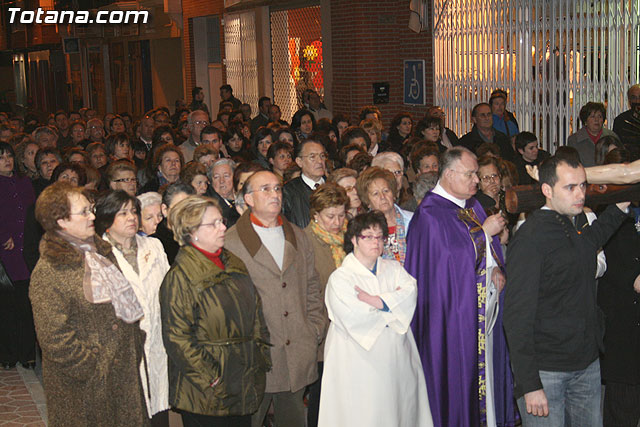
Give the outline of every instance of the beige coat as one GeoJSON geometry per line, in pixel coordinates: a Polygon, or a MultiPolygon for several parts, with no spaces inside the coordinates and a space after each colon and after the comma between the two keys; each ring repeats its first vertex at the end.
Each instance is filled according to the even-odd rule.
{"type": "MultiPolygon", "coordinates": [[[[325,292],[329,277],[336,269],[331,250],[330,245],[324,242],[317,236],[314,233],[309,224],[304,231],[312,245],[315,257],[315,268],[318,273],[321,289],[322,300],[325,301],[325,292]]],[[[318,355],[318,361],[323,361],[324,349],[325,335],[319,348],[318,355]]],[[[326,309],[324,309],[323,312],[326,321],[328,325],[329,321],[326,309]]]]}
{"type": "Polygon", "coordinates": [[[318,275],[315,269],[314,253],[311,244],[303,231],[283,218],[283,226],[285,238],[283,269],[279,268],[267,248],[263,246],[250,221],[248,209],[233,227],[228,230],[225,240],[225,248],[237,255],[245,264],[262,300],[264,316],[270,333],[272,369],[267,375],[266,392],[297,391],[317,380],[317,353],[319,344],[325,335],[327,325],[318,275]]]}

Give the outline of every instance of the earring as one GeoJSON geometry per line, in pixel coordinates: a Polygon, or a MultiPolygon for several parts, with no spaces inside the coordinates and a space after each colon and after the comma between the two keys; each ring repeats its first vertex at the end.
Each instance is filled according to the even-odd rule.
{"type": "Polygon", "coordinates": [[[317,217],[315,220],[314,218],[314,222],[317,223],[318,223],[317,217]]]}
{"type": "Polygon", "coordinates": [[[198,241],[198,237],[196,236],[194,236],[194,240],[197,241],[198,241]]]}

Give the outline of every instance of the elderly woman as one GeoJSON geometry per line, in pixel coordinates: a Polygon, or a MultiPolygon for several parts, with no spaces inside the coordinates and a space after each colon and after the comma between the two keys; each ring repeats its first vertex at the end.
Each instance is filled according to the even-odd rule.
{"type": "Polygon", "coordinates": [[[358,196],[356,186],[356,182],[358,174],[355,170],[348,168],[340,168],[335,170],[329,175],[328,180],[330,182],[335,182],[345,190],[349,198],[349,205],[346,213],[348,218],[353,218],[358,214],[363,212],[362,203],[358,196]]]}
{"type": "Polygon", "coordinates": [[[398,194],[397,182],[393,174],[387,170],[373,166],[364,171],[357,179],[356,187],[360,200],[371,210],[381,211],[385,216],[388,229],[385,235],[383,258],[397,260],[403,265],[406,253],[406,238],[409,224],[413,214],[402,209],[394,203],[398,194]]]}
{"type": "Polygon", "coordinates": [[[95,142],[87,145],[86,151],[88,154],[90,162],[90,165],[99,170],[105,166],[108,162],[106,151],[103,144],[99,142],[95,142]]]}
{"type": "Polygon", "coordinates": [[[171,144],[163,144],[155,153],[152,162],[152,168],[156,175],[145,184],[140,191],[140,193],[151,191],[158,191],[161,186],[168,184],[172,184],[179,181],[181,169],[184,163],[184,158],[181,150],[177,147],[171,144]]]}
{"type": "Polygon", "coordinates": [[[158,225],[164,218],[162,211],[162,196],[156,192],[147,192],[137,196],[138,201],[140,204],[140,225],[139,234],[145,236],[149,236],[155,233],[158,225]]]}
{"type": "Polygon", "coordinates": [[[181,172],[180,177],[181,181],[194,187],[197,195],[204,195],[207,191],[209,184],[209,180],[207,174],[207,168],[201,163],[196,161],[192,161],[186,164],[181,172]]]}
{"type": "Polygon", "coordinates": [[[383,130],[381,122],[376,119],[365,119],[360,123],[360,127],[368,134],[370,141],[368,152],[370,155],[374,156],[378,153],[379,149],[379,145],[382,141],[382,130],[383,130]]]}
{"type": "Polygon", "coordinates": [[[405,176],[405,168],[404,170],[405,163],[403,157],[399,154],[395,152],[382,152],[375,156],[371,162],[371,166],[376,166],[388,170],[393,174],[397,184],[398,193],[396,197],[397,204],[400,206],[404,206],[411,200],[412,196],[408,190],[408,186],[408,182],[405,176]],[[407,186],[405,187],[405,182],[407,186]]]}
{"type": "Polygon", "coordinates": [[[23,250],[24,246],[25,225],[27,221],[28,208],[35,202],[35,194],[29,178],[19,175],[13,147],[5,142],[0,142],[0,211],[0,260],[7,274],[14,284],[14,292],[3,292],[0,296],[0,364],[6,368],[11,368],[19,361],[25,367],[33,368],[35,357],[35,335],[28,293],[30,272],[25,262],[23,250]]]}
{"type": "Polygon", "coordinates": [[[581,163],[586,167],[590,167],[595,166],[595,153],[594,146],[601,137],[610,136],[617,138],[617,134],[603,127],[606,119],[606,109],[603,103],[589,102],[580,109],[579,115],[580,119],[584,126],[567,138],[567,145],[576,149],[579,153],[581,163]]]}
{"type": "Polygon", "coordinates": [[[48,186],[51,182],[51,177],[54,170],[62,161],[59,151],[53,148],[41,148],[36,152],[35,162],[39,175],[37,179],[32,181],[36,197],[37,198],[44,188],[48,186]]]}
{"type": "Polygon", "coordinates": [[[266,381],[266,371],[270,369],[269,334],[264,319],[259,296],[242,261],[223,247],[226,227],[219,206],[213,199],[192,195],[178,203],[168,214],[175,238],[181,247],[174,263],[164,280],[160,292],[164,343],[169,357],[170,387],[170,404],[181,411],[183,426],[251,426],[251,413],[256,411],[263,397],[266,381]]]}
{"type": "Polygon", "coordinates": [[[344,250],[348,253],[341,265],[330,277],[326,289],[325,301],[331,322],[327,336],[319,420],[318,426],[386,426],[413,427],[433,425],[422,366],[410,325],[416,306],[416,282],[397,261],[380,259],[388,226],[380,211],[361,214],[350,220],[344,238],[344,250]]]}
{"type": "Polygon", "coordinates": [[[131,285],[145,315],[140,322],[140,327],[145,333],[144,349],[146,362],[140,365],[140,377],[143,385],[148,414],[153,426],[168,426],[168,392],[169,388],[168,377],[167,355],[163,344],[159,297],[159,290],[165,275],[169,269],[167,257],[159,240],[138,235],[138,199],[121,190],[108,193],[97,201],[95,208],[95,232],[113,246],[112,252],[122,273],[131,285]]]}
{"type": "Polygon", "coordinates": [[[139,372],[142,356],[144,338],[138,324],[144,313],[131,286],[118,267],[110,245],[95,234],[93,208],[80,189],[63,182],[58,182],[45,189],[36,202],[36,217],[46,232],[41,241],[41,257],[32,274],[30,292],[38,341],[42,351],[43,381],[47,404],[49,426],[143,426],[149,424],[139,372]]]}
{"type": "MultiPolygon", "coordinates": [[[[315,267],[319,276],[321,287],[321,293],[324,300],[324,290],[330,275],[340,266],[346,254],[343,249],[344,235],[346,228],[346,211],[349,205],[349,198],[345,190],[337,184],[329,182],[318,187],[310,196],[310,215],[312,220],[306,228],[305,232],[313,246],[315,258],[315,267]]],[[[319,379],[309,387],[308,426],[317,426],[320,395],[320,387],[323,369],[324,343],[318,349],[318,363],[319,379]]]]}

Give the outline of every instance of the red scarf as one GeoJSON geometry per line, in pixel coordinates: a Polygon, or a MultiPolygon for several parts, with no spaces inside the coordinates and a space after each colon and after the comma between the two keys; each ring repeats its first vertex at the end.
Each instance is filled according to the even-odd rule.
{"type": "Polygon", "coordinates": [[[587,133],[590,138],[594,144],[594,145],[597,143],[601,136],[603,132],[603,130],[602,130],[596,135],[595,136],[593,135],[587,130],[587,133]]]}
{"type": "MultiPolygon", "coordinates": [[[[252,223],[258,226],[265,228],[268,228],[252,213],[250,213],[250,219],[252,223]]],[[[283,225],[283,221],[281,215],[278,215],[277,220],[277,226],[281,226],[283,225]]]]}
{"type": "Polygon", "coordinates": [[[225,267],[220,258],[220,255],[222,251],[222,248],[221,248],[214,252],[209,252],[199,247],[192,243],[192,246],[204,255],[211,261],[224,271],[225,267]]]}

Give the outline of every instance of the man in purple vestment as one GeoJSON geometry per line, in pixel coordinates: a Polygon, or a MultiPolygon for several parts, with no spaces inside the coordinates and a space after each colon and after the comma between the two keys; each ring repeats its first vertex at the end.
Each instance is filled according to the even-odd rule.
{"type": "Polygon", "coordinates": [[[502,254],[497,236],[505,225],[505,219],[499,214],[487,217],[479,202],[474,198],[479,180],[477,176],[478,167],[475,155],[464,147],[454,147],[444,153],[441,161],[439,181],[434,190],[426,195],[416,212],[409,227],[405,267],[418,281],[417,307],[412,326],[423,365],[434,425],[462,427],[487,425],[492,426],[510,426],[515,424],[517,416],[500,307],[503,298],[500,294],[505,282],[502,254]]]}

